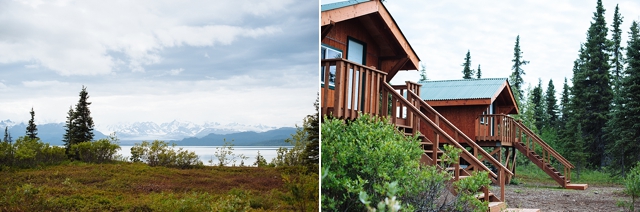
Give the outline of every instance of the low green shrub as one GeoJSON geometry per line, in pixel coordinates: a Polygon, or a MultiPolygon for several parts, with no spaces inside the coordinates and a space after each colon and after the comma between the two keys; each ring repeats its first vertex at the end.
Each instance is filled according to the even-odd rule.
{"type": "Polygon", "coordinates": [[[627,207],[628,207],[630,211],[635,211],[635,206],[636,200],[640,195],[640,162],[638,162],[635,166],[635,167],[630,170],[628,175],[627,176],[624,180],[625,189],[624,192],[630,196],[631,196],[631,202],[622,201],[618,202],[618,206],[627,207]]]}
{"type": "MultiPolygon", "coordinates": [[[[488,203],[478,200],[474,196],[483,186],[488,187],[490,183],[487,172],[474,172],[472,176],[450,184],[452,174],[439,170],[434,166],[421,166],[419,161],[423,151],[417,141],[417,137],[407,137],[386,120],[368,115],[363,115],[355,120],[347,122],[335,119],[330,120],[326,118],[322,126],[322,184],[321,188],[322,210],[335,211],[362,211],[375,209],[369,203],[378,204],[377,208],[386,211],[396,211],[400,208],[407,211],[485,211],[488,203]],[[452,188],[456,188],[457,195],[450,197],[444,195],[451,195],[452,188]]],[[[451,146],[445,146],[445,152],[441,158],[443,168],[456,163],[461,151],[451,146]]]]}
{"type": "Polygon", "coordinates": [[[44,143],[38,138],[34,139],[24,136],[17,139],[14,143],[0,142],[0,161],[4,165],[3,169],[11,167],[28,168],[45,165],[59,164],[67,159],[64,148],[49,145],[48,143],[44,143]]]}
{"type": "Polygon", "coordinates": [[[144,162],[151,166],[159,166],[183,168],[203,167],[203,163],[200,161],[199,156],[192,152],[185,150],[182,148],[175,149],[176,144],[169,145],[169,142],[156,140],[151,143],[147,141],[143,141],[141,144],[137,143],[131,148],[131,154],[130,160],[134,162],[144,162]]]}
{"type": "Polygon", "coordinates": [[[113,161],[115,160],[115,155],[117,151],[121,149],[117,142],[117,138],[111,137],[107,139],[100,139],[95,141],[83,142],[71,145],[70,150],[71,156],[85,162],[92,163],[103,163],[113,161]]]}
{"type": "Polygon", "coordinates": [[[363,190],[369,197],[371,202],[379,202],[385,199],[385,184],[395,181],[399,182],[397,196],[404,196],[407,192],[411,181],[416,180],[415,176],[419,175],[419,160],[422,153],[416,137],[408,138],[385,120],[370,116],[365,114],[349,123],[336,119],[329,120],[326,118],[321,128],[322,146],[321,151],[322,156],[321,161],[322,167],[326,167],[323,171],[322,188],[322,210],[333,211],[366,211],[365,205],[359,204],[359,193],[363,190]]]}

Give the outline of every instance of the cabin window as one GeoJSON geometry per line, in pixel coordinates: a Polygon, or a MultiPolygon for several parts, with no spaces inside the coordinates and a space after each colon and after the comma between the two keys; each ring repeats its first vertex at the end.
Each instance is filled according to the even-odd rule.
{"type": "MultiPolygon", "coordinates": [[[[324,44],[322,44],[321,47],[321,60],[328,59],[342,58],[342,51],[324,44]]],[[[335,85],[335,81],[336,67],[334,66],[330,66],[329,69],[329,85],[332,89],[335,85]]],[[[326,67],[322,66],[320,71],[321,75],[321,82],[322,86],[324,86],[325,80],[325,72],[324,74],[325,68],[326,67]]]]}
{"type": "Polygon", "coordinates": [[[366,59],[366,48],[365,43],[357,40],[353,38],[349,37],[348,39],[347,50],[347,59],[354,62],[364,65],[365,65],[366,59]]]}

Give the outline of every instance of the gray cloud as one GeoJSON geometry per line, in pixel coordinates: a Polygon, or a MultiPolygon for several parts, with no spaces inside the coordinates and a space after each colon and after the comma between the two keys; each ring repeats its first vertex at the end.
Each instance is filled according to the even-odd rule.
{"type": "Polygon", "coordinates": [[[92,110],[96,123],[104,125],[121,122],[182,120],[196,122],[213,121],[290,126],[301,121],[302,117],[313,112],[313,103],[317,91],[318,33],[318,2],[285,0],[195,1],[150,1],[45,1],[41,2],[15,1],[0,3],[0,64],[0,95],[4,98],[0,103],[0,119],[27,120],[29,109],[33,106],[41,121],[63,121],[69,106],[76,103],[81,86],[86,85],[93,101],[92,110]]]}

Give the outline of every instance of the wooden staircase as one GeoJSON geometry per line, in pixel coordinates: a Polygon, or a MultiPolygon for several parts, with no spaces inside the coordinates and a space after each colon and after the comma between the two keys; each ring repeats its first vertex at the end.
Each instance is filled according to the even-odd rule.
{"type": "Polygon", "coordinates": [[[408,81],[405,86],[391,86],[385,83],[380,86],[382,99],[381,104],[381,110],[380,114],[384,115],[388,114],[390,121],[396,125],[403,132],[409,136],[417,135],[420,140],[424,153],[421,158],[421,162],[426,165],[434,165],[442,169],[453,173],[453,180],[459,180],[470,176],[473,171],[484,171],[488,172],[490,180],[500,188],[496,193],[492,192],[489,188],[483,188],[476,196],[476,198],[486,201],[494,208],[504,208],[504,193],[505,179],[506,175],[513,175],[513,173],[505,167],[488,153],[474,142],[425,102],[421,100],[418,94],[420,85],[408,81]],[[445,144],[451,145],[462,151],[457,161],[449,167],[442,167],[439,157],[443,152],[439,147],[445,144]],[[482,155],[484,161],[488,161],[491,166],[497,171],[497,173],[485,165],[478,159],[477,155],[482,155]],[[466,144],[474,154],[473,154],[462,145],[461,142],[466,144]],[[460,165],[464,163],[464,168],[460,165]]]}
{"type": "Polygon", "coordinates": [[[513,145],[517,149],[553,179],[561,186],[564,188],[571,189],[585,190],[588,186],[587,184],[571,184],[571,169],[576,167],[567,160],[527,127],[520,121],[514,121],[516,128],[517,136],[513,145]],[[556,169],[552,164],[553,161],[557,161],[559,166],[563,167],[563,172],[556,169]]]}

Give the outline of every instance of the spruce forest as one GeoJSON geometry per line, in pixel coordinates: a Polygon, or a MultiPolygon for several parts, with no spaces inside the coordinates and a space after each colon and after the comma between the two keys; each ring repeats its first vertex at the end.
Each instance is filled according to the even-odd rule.
{"type": "Polygon", "coordinates": [[[638,22],[633,21],[630,29],[624,34],[620,26],[623,21],[623,16],[619,14],[617,5],[614,14],[614,18],[609,26],[604,16],[605,10],[599,0],[590,26],[586,34],[586,40],[582,43],[574,62],[571,79],[564,79],[563,88],[556,89],[552,80],[540,79],[536,82],[534,87],[523,88],[524,83],[522,77],[525,73],[527,63],[519,46],[520,40],[519,35],[515,42],[512,72],[509,80],[522,112],[517,118],[522,120],[528,127],[532,129],[570,161],[576,165],[576,177],[580,180],[580,172],[586,169],[604,171],[615,177],[625,177],[630,169],[640,160],[640,113],[640,41],[638,22]],[[627,43],[622,43],[621,38],[628,35],[627,43]],[[561,95],[558,103],[558,91],[561,95]]]}

